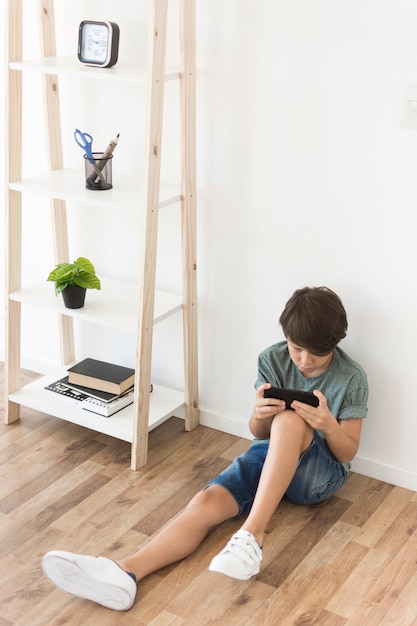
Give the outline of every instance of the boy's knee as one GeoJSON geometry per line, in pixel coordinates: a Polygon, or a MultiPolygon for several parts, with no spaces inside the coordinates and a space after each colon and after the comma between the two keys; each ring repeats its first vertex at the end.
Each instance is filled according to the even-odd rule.
{"type": "Polygon", "coordinates": [[[313,430],[294,410],[287,410],[281,413],[280,413],[275,416],[271,425],[271,436],[279,436],[280,432],[290,433],[310,443],[313,435],[313,430]]]}
{"type": "Polygon", "coordinates": [[[209,504],[210,498],[210,494],[207,494],[207,489],[204,489],[204,490],[197,492],[188,503],[187,508],[204,508],[209,504]]]}
{"type": "Polygon", "coordinates": [[[271,429],[287,428],[292,429],[303,428],[306,424],[302,418],[297,415],[294,410],[287,410],[276,414],[274,417],[271,425],[271,429]]]}
{"type": "Polygon", "coordinates": [[[200,517],[202,516],[208,520],[213,526],[238,514],[238,505],[232,496],[223,488],[216,484],[212,484],[195,494],[186,507],[187,512],[200,517]]]}
{"type": "Polygon", "coordinates": [[[186,509],[194,511],[203,511],[211,508],[216,505],[216,495],[213,491],[212,486],[210,486],[196,493],[189,502],[186,509]]]}

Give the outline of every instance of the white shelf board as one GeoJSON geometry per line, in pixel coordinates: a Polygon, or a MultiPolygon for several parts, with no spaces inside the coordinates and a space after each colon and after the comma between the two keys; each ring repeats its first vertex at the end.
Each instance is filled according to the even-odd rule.
{"type": "MultiPolygon", "coordinates": [[[[79,309],[69,309],[64,306],[62,296],[55,296],[54,283],[46,281],[26,286],[10,294],[10,299],[42,309],[112,328],[121,329],[135,333],[137,332],[139,301],[139,288],[137,283],[128,282],[100,276],[101,290],[91,289],[87,290],[85,305],[79,309]]],[[[182,309],[182,295],[156,289],[155,293],[154,318],[155,324],[172,315],[182,309]]]]}
{"type": "MultiPolygon", "coordinates": [[[[62,57],[58,56],[10,62],[10,70],[26,71],[62,76],[74,76],[77,78],[100,80],[120,81],[126,83],[131,83],[139,85],[146,85],[146,69],[139,70],[136,66],[121,63],[117,63],[115,67],[106,68],[83,66],[76,57],[62,57]]],[[[178,70],[170,69],[165,72],[165,81],[174,80],[178,79],[180,75],[178,70]]]]}
{"type": "MultiPolygon", "coordinates": [[[[9,186],[11,190],[52,198],[79,203],[83,203],[100,208],[108,208],[119,211],[138,214],[142,200],[141,188],[133,177],[123,177],[115,181],[112,189],[100,191],[86,189],[85,182],[84,170],[60,169],[39,175],[12,182],[9,186]]],[[[159,207],[161,208],[181,201],[181,193],[178,185],[161,185],[159,207]]]]}
{"type": "MultiPolygon", "coordinates": [[[[9,400],[16,403],[30,408],[79,425],[110,436],[132,443],[133,439],[133,423],[134,409],[132,404],[112,416],[107,418],[90,412],[81,408],[82,403],[45,389],[45,385],[49,384],[63,377],[67,374],[66,370],[60,370],[53,375],[49,375],[38,379],[9,395],[9,400]]],[[[149,425],[149,432],[170,417],[180,411],[184,405],[184,393],[154,384],[150,400],[149,425]]]]}

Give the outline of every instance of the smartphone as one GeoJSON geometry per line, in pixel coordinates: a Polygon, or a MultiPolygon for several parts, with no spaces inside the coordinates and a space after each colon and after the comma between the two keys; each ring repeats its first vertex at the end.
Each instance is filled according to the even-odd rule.
{"type": "Polygon", "coordinates": [[[316,408],[319,404],[319,399],[311,392],[300,391],[292,389],[288,389],[275,387],[271,387],[271,388],[264,390],[264,398],[274,398],[286,401],[286,408],[291,410],[291,403],[295,400],[308,404],[316,408]]]}

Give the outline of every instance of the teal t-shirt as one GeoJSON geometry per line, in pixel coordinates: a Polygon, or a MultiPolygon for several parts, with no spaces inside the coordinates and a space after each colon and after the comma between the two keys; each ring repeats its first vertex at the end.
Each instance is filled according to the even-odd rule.
{"type": "MultiPolygon", "coordinates": [[[[282,341],[271,346],[260,354],[258,360],[258,376],[255,386],[256,390],[261,384],[270,383],[274,386],[311,392],[318,388],[326,398],[328,407],[334,417],[338,420],[357,418],[365,418],[367,414],[368,385],[366,374],[360,365],[350,357],[339,347],[335,348],[333,360],[328,369],[319,376],[311,378],[305,378],[291,360],[286,341],[282,341]]],[[[344,464],[348,470],[351,464],[344,464]]],[[[323,433],[316,431],[323,437],[323,433]]]]}

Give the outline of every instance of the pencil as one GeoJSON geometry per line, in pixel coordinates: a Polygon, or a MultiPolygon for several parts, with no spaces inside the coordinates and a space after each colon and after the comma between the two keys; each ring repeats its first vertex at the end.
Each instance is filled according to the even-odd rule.
{"type": "MultiPolygon", "coordinates": [[[[97,164],[97,167],[100,172],[103,170],[109,158],[112,154],[116,147],[119,139],[120,133],[118,133],[116,137],[110,141],[106,149],[102,154],[97,164]]],[[[100,176],[94,177],[94,178],[90,176],[87,181],[92,187],[100,181],[100,176]]]]}
{"type": "MultiPolygon", "coordinates": [[[[117,145],[120,134],[121,133],[118,133],[115,139],[112,139],[104,152],[101,158],[104,159],[108,158],[113,152],[117,145]]],[[[104,167],[104,166],[105,165],[101,166],[104,167]]]]}

